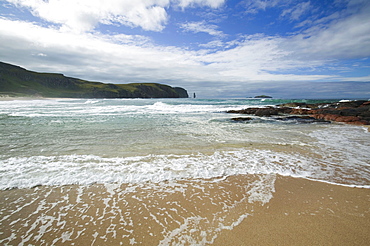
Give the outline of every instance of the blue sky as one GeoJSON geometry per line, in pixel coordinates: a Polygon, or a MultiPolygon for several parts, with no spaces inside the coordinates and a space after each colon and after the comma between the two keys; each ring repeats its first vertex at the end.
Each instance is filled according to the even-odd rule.
{"type": "Polygon", "coordinates": [[[11,63],[39,72],[56,72],[83,79],[110,83],[155,82],[184,87],[191,93],[195,92],[202,98],[227,97],[243,97],[266,94],[276,97],[309,97],[370,98],[370,0],[313,0],[307,1],[283,0],[98,0],[0,0],[0,61],[11,63]]]}

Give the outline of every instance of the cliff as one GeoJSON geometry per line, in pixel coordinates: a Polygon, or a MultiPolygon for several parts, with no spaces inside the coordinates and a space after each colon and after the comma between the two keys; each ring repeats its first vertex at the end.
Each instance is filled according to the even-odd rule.
{"type": "Polygon", "coordinates": [[[92,82],[75,78],[67,77],[62,74],[50,73],[39,73],[27,70],[23,68],[6,63],[0,62],[0,95],[19,96],[31,96],[75,98],[187,98],[188,94],[185,89],[178,87],[172,87],[167,85],[155,83],[141,83],[119,84],[110,84],[98,82],[92,82]]]}

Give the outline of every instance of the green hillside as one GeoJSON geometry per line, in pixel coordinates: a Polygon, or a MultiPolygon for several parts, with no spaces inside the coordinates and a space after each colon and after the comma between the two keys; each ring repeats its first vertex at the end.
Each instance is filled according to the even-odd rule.
{"type": "Polygon", "coordinates": [[[50,73],[39,73],[27,70],[23,68],[6,63],[0,62],[0,95],[15,96],[34,96],[49,97],[72,98],[187,98],[188,94],[185,89],[156,83],[141,83],[119,84],[108,84],[104,83],[87,81],[75,78],[67,77],[62,74],[50,73]]]}

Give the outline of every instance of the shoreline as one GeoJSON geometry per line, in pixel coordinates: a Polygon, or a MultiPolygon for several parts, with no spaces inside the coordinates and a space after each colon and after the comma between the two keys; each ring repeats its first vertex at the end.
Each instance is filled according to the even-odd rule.
{"type": "Polygon", "coordinates": [[[368,235],[370,216],[369,133],[361,126],[352,126],[344,123],[306,124],[293,119],[282,121],[285,116],[253,117],[252,123],[233,123],[222,109],[239,108],[246,101],[204,101],[148,99],[103,100],[99,99],[47,100],[37,98],[32,100],[1,102],[2,115],[1,162],[2,174],[0,196],[0,245],[223,245],[362,245],[370,240],[368,235]]]}
{"type": "MultiPolygon", "coordinates": [[[[0,101],[11,101],[20,100],[24,101],[29,100],[68,100],[77,99],[75,98],[60,98],[42,97],[18,97],[4,96],[0,96],[0,101]]],[[[83,99],[81,98],[76,98],[79,99],[83,99]]]]}
{"type": "Polygon", "coordinates": [[[41,100],[46,99],[48,98],[40,97],[20,97],[4,96],[0,96],[0,101],[7,101],[22,100],[41,100]]]}
{"type": "Polygon", "coordinates": [[[190,180],[168,181],[159,183],[127,184],[95,184],[87,186],[73,185],[49,187],[41,186],[30,189],[17,189],[0,191],[0,211],[2,215],[0,219],[0,243],[6,244],[33,243],[59,244],[64,243],[108,245],[169,245],[173,244],[186,245],[311,245],[366,245],[370,240],[370,189],[362,188],[352,188],[299,178],[286,177],[277,175],[236,175],[220,180],[190,180]]]}

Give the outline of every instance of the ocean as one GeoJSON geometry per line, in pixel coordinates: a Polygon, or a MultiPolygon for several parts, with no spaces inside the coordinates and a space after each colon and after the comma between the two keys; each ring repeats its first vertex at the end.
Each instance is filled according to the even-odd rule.
{"type": "MultiPolygon", "coordinates": [[[[366,127],[335,123],[303,123],[293,119],[282,120],[278,117],[253,117],[249,122],[237,122],[230,119],[241,115],[225,113],[226,111],[251,107],[261,107],[290,102],[333,102],[337,100],[233,99],[56,99],[0,101],[0,245],[212,245],[224,231],[230,231],[256,214],[258,209],[269,206],[277,193],[276,186],[277,180],[297,179],[345,189],[353,189],[367,192],[365,201],[369,206],[370,170],[370,134],[366,127]]],[[[368,208],[362,214],[368,219],[368,208]]]]}

